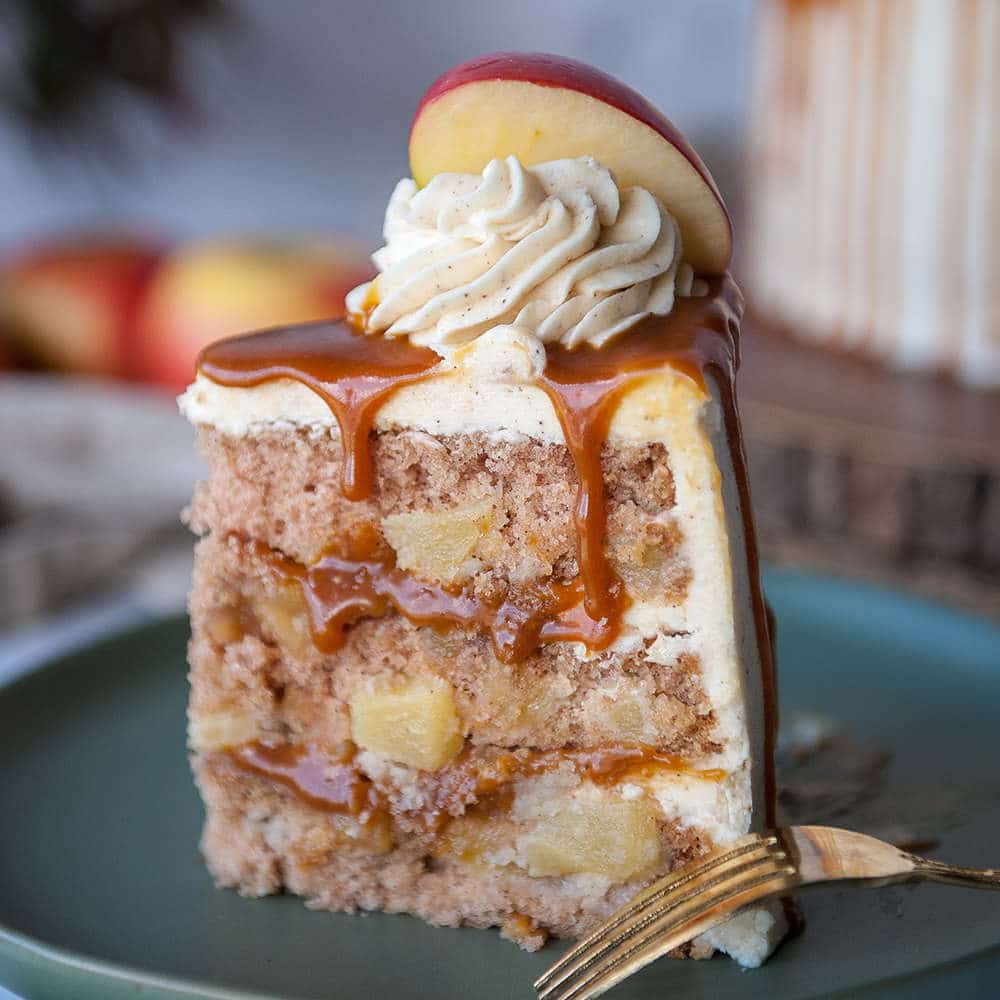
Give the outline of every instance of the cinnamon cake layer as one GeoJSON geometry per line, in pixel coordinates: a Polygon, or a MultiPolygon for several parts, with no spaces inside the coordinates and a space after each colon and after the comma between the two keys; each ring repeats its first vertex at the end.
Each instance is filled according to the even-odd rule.
{"type": "MultiPolygon", "coordinates": [[[[549,933],[570,938],[584,933],[656,875],[700,855],[708,846],[700,832],[645,810],[641,800],[622,799],[610,790],[581,781],[568,768],[523,784],[513,796],[509,816],[473,814],[455,820],[443,833],[421,830],[396,839],[381,819],[364,826],[348,818],[315,808],[280,783],[246,772],[224,754],[207,754],[195,759],[196,779],[208,812],[201,845],[219,885],[238,887],[246,895],[265,895],[286,890],[301,896],[313,907],[332,910],[376,910],[411,913],[437,925],[500,926],[504,935],[531,951],[543,945],[549,933]],[[606,873],[565,871],[567,851],[596,860],[606,873]],[[565,796],[576,792],[573,807],[566,811],[565,796]]],[[[780,934],[781,912],[752,908],[682,949],[680,955],[708,958],[716,948],[726,950],[746,964],[758,964],[780,934]]]]}
{"type": "MultiPolygon", "coordinates": [[[[361,501],[344,498],[338,477],[344,455],[334,429],[271,428],[250,436],[235,436],[206,428],[199,432],[200,448],[214,470],[211,479],[198,485],[188,519],[198,534],[232,532],[267,544],[301,563],[312,564],[326,554],[358,544],[410,571],[450,587],[470,585],[477,591],[524,588],[552,577],[566,584],[579,575],[573,510],[578,486],[571,456],[563,445],[530,439],[496,440],[491,434],[435,435],[413,430],[386,430],[372,439],[373,490],[361,501]]],[[[686,596],[690,572],[681,550],[681,529],[674,515],[676,490],[663,443],[619,443],[605,448],[602,459],[607,523],[605,549],[612,566],[626,577],[632,595],[679,606],[686,596]]]]}
{"type": "Polygon", "coordinates": [[[275,575],[272,551],[237,538],[210,536],[199,543],[191,610],[194,635],[191,651],[194,688],[192,741],[197,749],[215,747],[225,737],[208,735],[213,729],[227,730],[229,716],[254,718],[254,734],[337,741],[351,738],[349,703],[358,686],[396,683],[410,678],[433,677],[445,679],[468,742],[550,749],[567,744],[587,746],[609,742],[644,742],[691,760],[708,761],[724,749],[715,734],[717,718],[702,685],[698,647],[686,635],[635,636],[583,657],[567,643],[545,643],[514,662],[503,662],[485,630],[435,627],[414,622],[393,609],[352,622],[335,648],[319,649],[313,638],[314,622],[300,584],[275,575]]]}

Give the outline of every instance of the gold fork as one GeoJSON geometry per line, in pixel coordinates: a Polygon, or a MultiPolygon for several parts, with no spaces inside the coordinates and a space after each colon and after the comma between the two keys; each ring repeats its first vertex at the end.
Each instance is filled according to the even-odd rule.
{"type": "Polygon", "coordinates": [[[803,886],[837,880],[857,880],[875,886],[908,881],[928,880],[964,886],[1000,889],[1000,870],[963,868],[915,856],[869,836],[846,830],[817,826],[797,826],[744,837],[668,875],[641,892],[545,972],[534,984],[540,1000],[586,1000],[601,994],[656,959],[722,922],[737,910],[759,900],[803,886]]]}

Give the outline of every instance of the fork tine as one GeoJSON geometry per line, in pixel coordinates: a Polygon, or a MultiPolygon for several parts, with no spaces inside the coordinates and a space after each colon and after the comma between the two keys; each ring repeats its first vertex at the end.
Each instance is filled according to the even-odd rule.
{"type": "Polygon", "coordinates": [[[577,954],[573,960],[563,964],[549,977],[545,986],[539,993],[540,1000],[545,1000],[568,981],[584,974],[593,966],[603,964],[610,954],[618,951],[652,926],[662,928],[666,923],[682,919],[725,892],[775,870],[776,866],[787,864],[787,859],[764,853],[732,867],[708,866],[706,870],[688,874],[680,880],[669,880],[654,903],[632,910],[632,916],[623,921],[615,920],[613,930],[607,925],[601,927],[591,946],[577,954]]]}
{"type": "Polygon", "coordinates": [[[776,837],[751,834],[709,854],[659,880],[635,896],[598,928],[568,951],[534,983],[534,988],[540,992],[565,969],[598,944],[606,941],[609,933],[618,929],[651,907],[664,902],[681,890],[729,868],[740,866],[763,858],[778,845],[776,837]]]}
{"type": "Polygon", "coordinates": [[[716,925],[739,909],[768,896],[789,890],[795,886],[795,869],[789,864],[772,870],[748,883],[742,880],[714,898],[707,908],[703,899],[694,912],[683,918],[669,915],[649,926],[639,935],[626,941],[613,953],[554,995],[554,1000],[591,1000],[663,955],[716,925]]]}
{"type": "Polygon", "coordinates": [[[655,903],[638,910],[626,921],[617,923],[613,931],[605,924],[599,937],[573,961],[564,965],[539,993],[540,1000],[544,1000],[566,981],[583,973],[590,967],[601,962],[606,955],[644,931],[646,927],[669,916],[680,916],[687,913],[693,906],[699,906],[704,899],[719,891],[719,887],[734,884],[733,879],[747,880],[771,870],[774,863],[767,854],[723,870],[712,870],[707,875],[694,881],[685,879],[683,884],[658,899],[655,903]]]}

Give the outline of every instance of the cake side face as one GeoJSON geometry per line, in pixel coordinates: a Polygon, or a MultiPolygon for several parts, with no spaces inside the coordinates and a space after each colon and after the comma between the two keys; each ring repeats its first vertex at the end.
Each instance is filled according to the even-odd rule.
{"type": "MultiPolygon", "coordinates": [[[[578,936],[654,877],[746,832],[762,798],[754,795],[746,680],[759,668],[754,637],[738,633],[733,602],[746,596],[745,568],[729,547],[743,544],[740,508],[722,482],[733,477],[724,426],[719,384],[711,377],[702,389],[683,373],[668,371],[639,382],[619,399],[602,454],[608,561],[624,582],[629,600],[619,635],[602,651],[571,642],[546,643],[518,662],[504,662],[487,628],[424,625],[391,606],[351,622],[338,649],[316,643],[315,594],[275,566],[290,561],[307,568],[363,539],[366,550],[424,583],[527,609],[540,586],[571,583],[579,573],[574,507],[579,480],[547,396],[523,393],[517,418],[466,434],[434,434],[463,376],[451,373],[402,390],[379,414],[371,441],[373,488],[364,502],[344,499],[338,474],[343,455],[339,428],[327,409],[300,424],[263,418],[272,392],[196,384],[184,405],[203,417],[215,405],[227,430],[204,425],[199,439],[213,476],[197,490],[188,517],[199,535],[192,613],[190,740],[196,774],[210,810],[203,850],[218,880],[253,894],[289,887],[326,907],[400,909],[440,923],[506,924],[527,914],[535,944],[544,932],[578,936]],[[370,816],[309,795],[308,779],[254,757],[259,747],[281,746],[307,757],[318,754],[373,795],[379,807],[370,816]],[[264,814],[286,838],[260,832],[264,814]],[[493,887],[488,894],[466,890],[478,878],[493,887]],[[293,802],[297,833],[288,835],[287,816],[293,802]],[[249,789],[269,806],[246,806],[249,789]],[[458,798],[441,797],[443,787],[463,789],[458,798]],[[234,840],[233,825],[245,827],[248,840],[234,840]]],[[[781,925],[770,913],[764,921],[772,938],[781,925]]]]}
{"type": "MultiPolygon", "coordinates": [[[[550,57],[524,57],[546,77],[527,76],[509,55],[444,77],[418,111],[410,146],[415,178],[400,181],[389,201],[375,279],[349,293],[347,321],[269,331],[217,343],[202,353],[197,380],[181,399],[211,470],[186,515],[198,541],[191,609],[189,748],[207,812],[202,849],[217,882],[255,896],[289,888],[320,908],[411,912],[439,924],[497,925],[524,947],[537,948],[548,934],[579,936],[656,878],[773,820],[773,678],[734,395],[741,294],[725,270],[732,249],[728,215],[704,166],[665,118],[633,112],[647,105],[618,82],[550,57]],[[544,138],[544,154],[527,152],[513,114],[544,138]],[[591,129],[577,150],[567,123],[582,107],[591,129]]],[[[745,964],[759,964],[785,929],[779,916],[759,908],[681,950],[696,956],[726,949],[745,964]]]]}

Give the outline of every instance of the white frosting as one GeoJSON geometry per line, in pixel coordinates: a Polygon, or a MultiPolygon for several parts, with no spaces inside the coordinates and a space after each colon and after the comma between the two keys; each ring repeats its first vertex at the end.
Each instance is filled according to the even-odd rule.
{"type": "MultiPolygon", "coordinates": [[[[552,442],[563,441],[560,425],[548,397],[535,382],[545,367],[545,349],[534,335],[515,327],[497,326],[469,344],[453,350],[431,379],[398,388],[381,406],[375,418],[375,429],[417,429],[436,434],[490,433],[509,439],[529,437],[552,442]]],[[[320,431],[336,426],[335,415],[318,394],[300,382],[282,378],[250,388],[224,387],[199,372],[194,383],[177,400],[182,413],[195,425],[207,425],[231,436],[253,435],[274,427],[300,427],[320,431]]]]}
{"type": "Polygon", "coordinates": [[[699,936],[696,940],[726,953],[745,968],[758,968],[774,950],[788,931],[788,923],[780,900],[770,900],[763,903],[741,910],[721,924],[699,936]]]}
{"type": "Polygon", "coordinates": [[[370,296],[379,302],[366,319],[369,331],[409,338],[446,356],[454,345],[465,343],[500,325],[514,325],[547,342],[558,342],[571,349],[585,343],[598,347],[651,314],[667,315],[676,296],[698,293],[690,266],[683,263],[680,229],[665,207],[647,190],[637,187],[620,190],[610,172],[590,157],[552,161],[527,168],[512,156],[491,161],[481,174],[439,174],[422,190],[410,178],[399,181],[388,205],[384,227],[385,245],[372,256],[380,273],[374,282],[357,287],[348,296],[349,311],[361,315],[370,296]]]}

